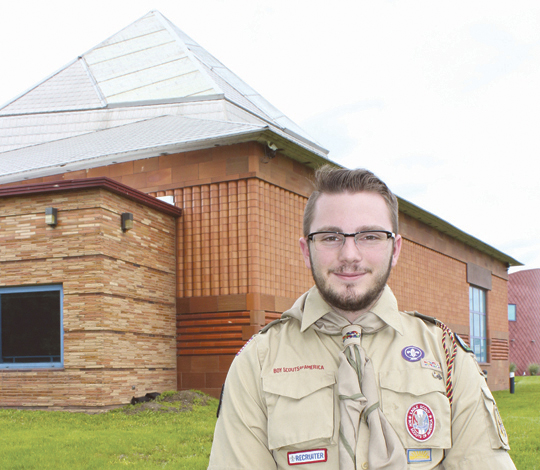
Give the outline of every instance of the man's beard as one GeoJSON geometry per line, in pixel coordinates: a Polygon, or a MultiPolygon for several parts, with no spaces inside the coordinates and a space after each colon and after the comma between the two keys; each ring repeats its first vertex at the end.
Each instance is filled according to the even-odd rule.
{"type": "MultiPolygon", "coordinates": [[[[377,301],[385,287],[391,271],[392,263],[391,257],[387,269],[373,279],[374,283],[372,287],[366,292],[358,294],[354,293],[354,283],[346,285],[346,292],[343,294],[338,293],[332,288],[324,277],[320,273],[315,271],[313,260],[311,260],[311,264],[312,276],[319,291],[324,300],[331,306],[339,310],[353,312],[365,310],[373,305],[377,301]]],[[[373,270],[358,269],[359,272],[364,272],[367,274],[372,274],[373,270]]],[[[345,266],[342,266],[332,272],[345,271],[345,266]]],[[[346,272],[355,272],[355,269],[352,270],[346,272]]]]}

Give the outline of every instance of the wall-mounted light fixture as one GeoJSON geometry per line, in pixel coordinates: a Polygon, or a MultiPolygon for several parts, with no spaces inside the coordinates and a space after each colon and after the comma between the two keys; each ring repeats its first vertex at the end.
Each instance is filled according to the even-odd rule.
{"type": "Polygon", "coordinates": [[[131,213],[122,213],[121,216],[121,225],[122,229],[124,232],[133,228],[133,214],[131,213]]]}
{"type": "Polygon", "coordinates": [[[48,207],[45,211],[45,221],[47,225],[54,227],[57,225],[58,217],[58,211],[57,209],[52,207],[48,207]]]}

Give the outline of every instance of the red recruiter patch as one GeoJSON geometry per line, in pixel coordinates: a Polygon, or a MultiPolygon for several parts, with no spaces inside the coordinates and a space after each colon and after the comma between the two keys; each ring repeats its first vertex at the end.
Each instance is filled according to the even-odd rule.
{"type": "Polygon", "coordinates": [[[412,438],[420,442],[426,441],[431,438],[435,429],[435,417],[430,407],[423,403],[415,403],[408,409],[405,422],[408,433],[410,434],[412,438]]]}
{"type": "Polygon", "coordinates": [[[297,465],[310,463],[327,462],[327,449],[316,449],[314,450],[309,450],[297,452],[290,452],[287,454],[288,460],[288,465],[297,465]]]}

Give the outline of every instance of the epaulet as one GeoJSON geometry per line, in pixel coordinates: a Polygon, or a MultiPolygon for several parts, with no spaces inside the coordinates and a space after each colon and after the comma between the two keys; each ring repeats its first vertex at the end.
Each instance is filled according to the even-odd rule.
{"type": "Polygon", "coordinates": [[[435,318],[433,317],[422,314],[416,311],[406,311],[403,313],[406,313],[412,316],[414,316],[423,320],[423,321],[431,323],[438,326],[440,322],[435,318]]]}
{"type": "Polygon", "coordinates": [[[456,341],[463,350],[468,353],[474,353],[473,351],[464,341],[457,333],[454,333],[454,334],[456,341]]]}
{"type": "Polygon", "coordinates": [[[263,334],[265,333],[271,328],[277,324],[282,323],[280,322],[288,321],[290,317],[288,317],[282,318],[284,317],[277,319],[269,323],[261,329],[258,333],[259,334],[263,334]]]}
{"type": "Polygon", "coordinates": [[[265,326],[258,332],[251,336],[251,338],[245,342],[245,343],[242,347],[236,354],[236,356],[240,355],[242,352],[248,345],[257,335],[266,333],[271,327],[281,322],[289,320],[290,319],[286,317],[284,318],[280,318],[275,320],[271,322],[265,326]]]}
{"type": "MultiPolygon", "coordinates": [[[[420,313],[416,311],[405,311],[404,313],[417,317],[427,322],[440,326],[443,323],[433,317],[428,316],[420,313]]],[[[473,353],[472,349],[471,349],[457,333],[453,332],[452,333],[457,343],[465,352],[469,353],[473,353]]]]}

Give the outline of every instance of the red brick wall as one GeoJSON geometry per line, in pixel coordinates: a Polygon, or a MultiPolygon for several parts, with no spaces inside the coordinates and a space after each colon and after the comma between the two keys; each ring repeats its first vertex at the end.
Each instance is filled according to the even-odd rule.
{"type": "Polygon", "coordinates": [[[509,321],[510,347],[510,361],[514,362],[517,366],[516,374],[521,375],[525,372],[528,376],[528,365],[534,363],[540,365],[540,269],[533,269],[520,271],[510,274],[508,293],[508,303],[516,304],[516,321],[509,321]]]}
{"type": "Polygon", "coordinates": [[[64,369],[58,370],[43,369],[25,370],[0,370],[0,406],[25,406],[48,407],[63,406],[84,407],[107,406],[127,403],[133,395],[176,388],[175,312],[176,308],[175,263],[175,221],[173,217],[100,188],[76,191],[2,197],[0,219],[0,286],[30,286],[40,284],[63,284],[64,369]],[[57,207],[59,222],[55,229],[45,225],[45,207],[57,207]],[[121,212],[131,212],[134,216],[134,228],[124,233],[119,226],[121,212]]]}

